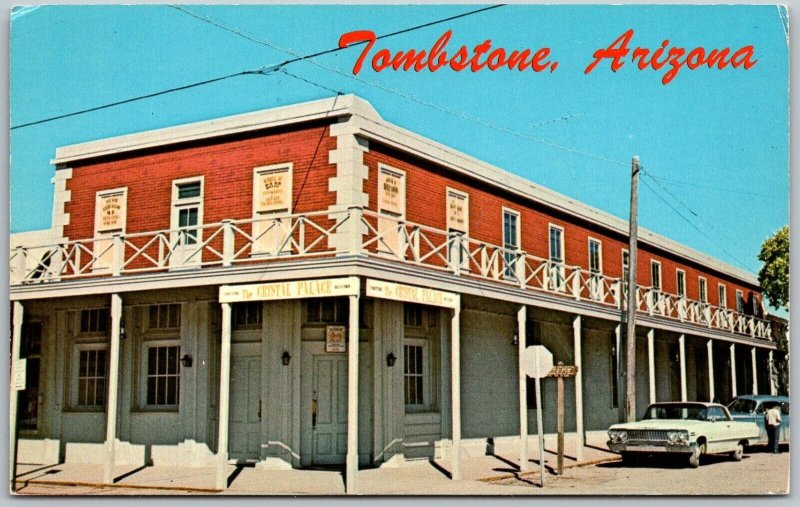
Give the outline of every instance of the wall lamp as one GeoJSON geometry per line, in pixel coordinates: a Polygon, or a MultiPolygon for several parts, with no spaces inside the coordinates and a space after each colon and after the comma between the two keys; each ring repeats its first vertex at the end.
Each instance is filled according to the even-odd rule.
{"type": "Polygon", "coordinates": [[[393,367],[395,364],[397,358],[394,354],[390,352],[387,356],[386,359],[388,368],[389,367],[393,367]]]}
{"type": "Polygon", "coordinates": [[[283,366],[287,366],[289,365],[291,360],[291,355],[287,352],[289,351],[284,351],[281,357],[283,366]]]}
{"type": "Polygon", "coordinates": [[[512,345],[517,346],[519,343],[519,339],[517,334],[515,333],[513,336],[512,341],[512,345]]]}
{"type": "Polygon", "coordinates": [[[193,362],[193,360],[191,356],[187,354],[184,354],[180,359],[182,366],[188,368],[192,366],[193,362]]]}

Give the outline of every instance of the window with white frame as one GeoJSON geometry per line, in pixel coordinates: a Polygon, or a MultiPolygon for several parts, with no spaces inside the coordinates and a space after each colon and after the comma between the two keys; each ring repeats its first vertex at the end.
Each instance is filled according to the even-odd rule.
{"type": "Polygon", "coordinates": [[[698,279],[699,301],[702,303],[708,303],[707,292],[707,280],[703,277],[699,277],[698,279]]]}
{"type": "Polygon", "coordinates": [[[553,224],[549,224],[549,259],[551,263],[550,268],[550,277],[551,287],[557,290],[564,290],[565,278],[564,255],[564,228],[553,224]]]}
{"type": "Polygon", "coordinates": [[[676,282],[677,296],[680,298],[684,298],[686,294],[686,276],[685,271],[681,269],[676,269],[676,282]]]}
{"type": "Polygon", "coordinates": [[[179,404],[180,378],[180,348],[177,341],[153,341],[144,343],[145,353],[145,372],[144,376],[145,398],[145,405],[150,408],[176,408],[179,404]]]}
{"type": "Polygon", "coordinates": [[[97,408],[104,407],[106,403],[108,366],[107,361],[107,344],[77,344],[75,350],[74,360],[78,369],[74,376],[76,380],[73,395],[73,406],[80,408],[97,408]]]}
{"type": "Polygon", "coordinates": [[[718,285],[718,304],[720,308],[727,308],[726,286],[720,282],[718,285]]]}
{"type": "Polygon", "coordinates": [[[112,236],[125,233],[127,212],[127,187],[97,191],[95,202],[94,250],[95,260],[92,266],[93,270],[109,269],[114,263],[115,250],[112,236]]]}
{"type": "Polygon", "coordinates": [[[406,188],[405,171],[379,164],[378,193],[378,232],[380,236],[378,243],[378,251],[388,253],[398,257],[404,257],[405,245],[401,229],[402,225],[406,218],[406,188]]]}
{"type": "Polygon", "coordinates": [[[519,251],[520,247],[521,239],[519,221],[520,223],[520,214],[516,211],[504,208],[503,211],[503,244],[504,250],[504,276],[507,278],[515,278],[516,256],[514,252],[519,251]]]}
{"type": "Polygon", "coordinates": [[[589,237],[588,243],[589,253],[589,269],[591,274],[602,274],[602,243],[598,240],[589,237]]]}
{"type": "Polygon", "coordinates": [[[653,260],[651,262],[651,284],[654,290],[660,291],[662,286],[661,269],[661,262],[653,260]]]}
{"type": "Polygon", "coordinates": [[[422,305],[410,303],[404,303],[404,325],[411,327],[423,327],[423,309],[422,305]]]}
{"type": "Polygon", "coordinates": [[[253,237],[252,252],[257,253],[279,254],[290,252],[291,244],[287,239],[291,230],[291,221],[287,216],[292,212],[292,190],[293,168],[292,163],[255,167],[253,174],[253,237]]]}
{"type": "Polygon", "coordinates": [[[171,228],[173,231],[171,235],[172,254],[170,258],[171,266],[175,267],[199,265],[202,261],[201,252],[198,252],[198,246],[202,241],[203,205],[203,177],[173,180],[171,228]]]}
{"type": "Polygon", "coordinates": [[[406,409],[412,410],[419,410],[428,408],[430,404],[429,385],[428,344],[427,340],[423,340],[405,339],[404,344],[404,397],[406,409]]]}
{"type": "Polygon", "coordinates": [[[736,304],[737,312],[739,313],[743,313],[744,311],[744,305],[743,292],[740,290],[736,290],[736,304]]]}
{"type": "Polygon", "coordinates": [[[344,324],[348,323],[349,304],[347,299],[339,298],[311,298],[306,301],[306,322],[309,324],[344,324]]]}
{"type": "Polygon", "coordinates": [[[469,194],[448,187],[446,190],[446,196],[447,216],[446,223],[450,245],[448,249],[448,261],[452,264],[454,259],[461,269],[469,269],[467,254],[468,245],[466,239],[469,235],[469,194]]]}

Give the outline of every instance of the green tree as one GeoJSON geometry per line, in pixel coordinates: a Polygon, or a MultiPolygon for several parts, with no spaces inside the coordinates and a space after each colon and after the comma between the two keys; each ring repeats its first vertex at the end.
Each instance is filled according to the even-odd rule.
{"type": "MultiPolygon", "coordinates": [[[[759,274],[759,281],[763,294],[773,307],[789,310],[789,233],[788,226],[784,226],[763,243],[758,258],[763,264],[759,274]]],[[[776,338],[778,353],[771,373],[776,380],[781,392],[788,394],[789,390],[789,348],[786,326],[773,326],[773,330],[778,330],[776,338]]]]}

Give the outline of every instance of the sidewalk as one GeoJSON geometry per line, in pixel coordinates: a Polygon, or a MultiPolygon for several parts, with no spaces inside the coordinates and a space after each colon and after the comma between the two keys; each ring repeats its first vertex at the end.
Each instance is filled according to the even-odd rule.
{"type": "MultiPolygon", "coordinates": [[[[541,491],[539,487],[539,446],[532,442],[529,451],[529,472],[519,472],[519,450],[507,448],[490,455],[461,457],[462,481],[450,481],[451,460],[430,460],[409,461],[396,468],[373,468],[360,470],[356,480],[356,493],[370,495],[397,495],[420,494],[427,495],[534,494],[541,491]],[[498,486],[492,483],[514,477],[520,478],[521,487],[498,486]]],[[[104,489],[95,493],[114,495],[121,487],[141,489],[142,494],[220,494],[215,489],[215,472],[214,468],[136,467],[116,467],[115,487],[102,484],[104,469],[103,465],[61,464],[44,467],[40,465],[19,465],[17,478],[18,488],[28,484],[42,484],[83,487],[104,489]]],[[[267,470],[229,465],[229,488],[221,494],[272,495],[345,495],[343,472],[335,470],[267,470]]],[[[565,435],[565,476],[569,476],[569,468],[618,459],[605,448],[606,433],[602,432],[588,432],[583,460],[579,464],[575,459],[575,433],[565,435]]],[[[545,435],[545,464],[547,473],[554,474],[557,465],[556,435],[545,435]]]]}

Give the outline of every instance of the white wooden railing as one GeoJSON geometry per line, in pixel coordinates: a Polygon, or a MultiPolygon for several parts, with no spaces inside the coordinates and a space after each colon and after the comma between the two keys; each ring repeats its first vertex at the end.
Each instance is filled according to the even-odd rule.
{"type": "MultiPolygon", "coordinates": [[[[531,255],[523,251],[509,249],[424,225],[402,221],[357,207],[342,211],[294,214],[255,220],[231,220],[189,228],[117,235],[31,247],[20,246],[10,251],[10,277],[12,286],[93,277],[122,276],[140,273],[220,267],[349,254],[374,256],[411,265],[448,272],[457,276],[485,280],[624,310],[627,304],[626,290],[620,279],[531,255]]],[[[771,327],[768,321],[640,285],[637,289],[637,311],[650,315],[771,340],[771,327]]]]}

